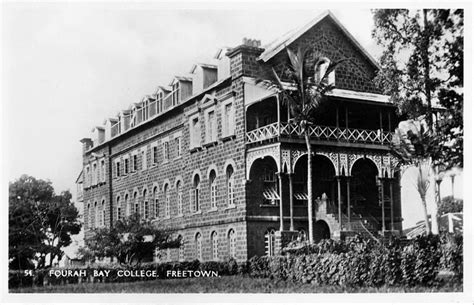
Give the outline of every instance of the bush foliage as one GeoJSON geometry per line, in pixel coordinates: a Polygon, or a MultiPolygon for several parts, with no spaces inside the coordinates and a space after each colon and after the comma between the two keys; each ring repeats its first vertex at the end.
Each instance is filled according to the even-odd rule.
{"type": "Polygon", "coordinates": [[[440,270],[450,271],[454,274],[457,281],[461,282],[463,273],[462,242],[462,237],[449,234],[438,236],[431,235],[419,237],[410,241],[405,245],[401,245],[400,240],[394,239],[384,245],[358,237],[346,243],[332,240],[324,240],[317,244],[312,246],[301,247],[296,250],[288,250],[284,256],[264,257],[255,257],[249,260],[249,273],[252,277],[281,279],[321,285],[334,285],[357,286],[379,287],[383,285],[427,286],[434,285],[439,281],[438,274],[440,270]]]}
{"type": "MultiPolygon", "coordinates": [[[[238,275],[243,275],[255,278],[262,278],[315,284],[321,286],[367,287],[398,286],[402,285],[407,287],[422,286],[435,286],[440,280],[438,276],[441,270],[450,272],[455,281],[461,283],[463,274],[463,240],[461,235],[443,233],[439,236],[430,235],[418,237],[403,244],[397,239],[393,239],[385,244],[380,244],[372,240],[367,240],[357,237],[348,242],[329,240],[324,240],[315,245],[302,247],[295,251],[287,251],[285,255],[254,257],[243,263],[238,263],[233,259],[217,262],[213,261],[203,262],[198,261],[159,263],[143,263],[138,270],[154,270],[160,279],[167,279],[167,271],[217,271],[219,276],[238,275]]],[[[9,288],[23,287],[34,285],[50,285],[91,281],[92,270],[114,270],[112,276],[92,279],[101,282],[127,282],[149,280],[153,280],[157,278],[123,277],[114,276],[118,270],[133,270],[120,265],[99,265],[74,269],[76,270],[87,269],[88,276],[80,279],[76,277],[64,278],[49,277],[49,269],[35,271],[35,277],[25,277],[24,273],[19,271],[9,271],[9,288]]]]}

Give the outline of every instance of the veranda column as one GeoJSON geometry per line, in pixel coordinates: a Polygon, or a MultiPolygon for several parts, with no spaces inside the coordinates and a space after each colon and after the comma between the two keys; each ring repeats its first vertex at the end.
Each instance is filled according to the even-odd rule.
{"type": "Polygon", "coordinates": [[[348,230],[350,231],[352,230],[351,223],[351,216],[350,195],[350,176],[348,176],[346,177],[347,197],[347,204],[348,222],[348,230]]]}
{"type": "Polygon", "coordinates": [[[341,177],[339,176],[337,176],[337,185],[338,209],[338,218],[340,230],[342,231],[342,207],[341,188],[341,177]]]}
{"type": "Polygon", "coordinates": [[[385,224],[385,208],[384,191],[384,180],[383,178],[379,178],[380,180],[380,189],[381,197],[382,215],[382,233],[384,233],[386,229],[385,224]]]}
{"type": "Polygon", "coordinates": [[[390,190],[390,205],[391,211],[390,209],[391,215],[390,214],[391,223],[390,228],[392,231],[395,230],[394,225],[394,209],[393,192],[393,185],[394,181],[392,178],[390,181],[390,186],[389,184],[390,190]]]}
{"type": "Polygon", "coordinates": [[[290,198],[289,202],[290,206],[290,230],[293,231],[294,231],[294,227],[293,212],[293,206],[294,202],[293,193],[293,175],[292,173],[288,173],[289,185],[289,194],[290,198]]]}
{"type": "Polygon", "coordinates": [[[281,118],[280,109],[280,102],[279,95],[276,95],[277,112],[277,120],[278,124],[277,126],[278,134],[278,138],[280,135],[281,118]]]}
{"type": "Polygon", "coordinates": [[[283,211],[282,198],[283,200],[282,191],[282,173],[278,172],[280,173],[277,173],[279,186],[279,196],[280,198],[279,203],[280,221],[280,231],[283,231],[283,211]]]}

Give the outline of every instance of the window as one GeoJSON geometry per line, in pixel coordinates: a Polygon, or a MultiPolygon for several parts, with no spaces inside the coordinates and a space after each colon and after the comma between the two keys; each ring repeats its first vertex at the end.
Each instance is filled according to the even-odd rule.
{"type": "Polygon", "coordinates": [[[155,186],[153,189],[154,207],[155,218],[158,218],[159,216],[159,208],[158,191],[158,187],[155,186]]]}
{"type": "Polygon", "coordinates": [[[132,156],[132,171],[134,172],[138,170],[138,154],[136,153],[135,152],[132,156]]]}
{"type": "Polygon", "coordinates": [[[100,225],[101,227],[105,226],[105,200],[102,200],[100,212],[100,225]]]}
{"type": "Polygon", "coordinates": [[[181,136],[180,138],[179,136],[174,139],[176,151],[176,158],[182,157],[181,156],[181,136]]]}
{"type": "Polygon", "coordinates": [[[234,230],[232,229],[231,229],[228,234],[228,240],[229,256],[233,258],[237,257],[236,256],[236,235],[234,230]]]}
{"type": "Polygon", "coordinates": [[[92,185],[96,185],[97,183],[97,164],[95,161],[92,166],[93,170],[92,171],[92,185]]]}
{"type": "Polygon", "coordinates": [[[211,110],[206,113],[206,143],[209,143],[217,141],[217,129],[215,110],[211,110]]]}
{"type": "Polygon", "coordinates": [[[125,210],[126,208],[125,213],[126,217],[129,217],[131,214],[131,209],[129,200],[129,196],[130,195],[126,194],[124,200],[125,206],[125,210]]]}
{"type": "Polygon", "coordinates": [[[124,175],[127,175],[129,172],[129,161],[128,157],[124,159],[124,175]]]}
{"type": "Polygon", "coordinates": [[[119,195],[116,199],[117,213],[117,219],[119,222],[122,218],[120,197],[119,195]]]}
{"type": "Polygon", "coordinates": [[[223,124],[222,131],[222,136],[225,137],[229,136],[234,135],[235,131],[235,110],[233,104],[232,99],[228,99],[231,101],[227,102],[224,102],[223,105],[223,112],[222,110],[223,116],[222,120],[223,124]]]}
{"type": "Polygon", "coordinates": [[[330,85],[334,85],[335,83],[335,71],[330,72],[328,76],[324,79],[323,78],[330,64],[330,60],[328,58],[324,57],[324,58],[320,59],[316,65],[315,77],[315,81],[317,82],[321,82],[323,84],[330,85]]]}
{"type": "Polygon", "coordinates": [[[193,186],[191,190],[190,191],[190,208],[191,212],[195,212],[199,211],[200,207],[199,197],[200,185],[200,178],[198,174],[197,173],[194,177],[193,182],[193,186]]]}
{"type": "Polygon", "coordinates": [[[105,182],[106,180],[106,175],[105,177],[106,172],[105,165],[105,161],[103,158],[100,163],[101,165],[100,164],[101,170],[101,182],[105,182]]]}
{"type": "Polygon", "coordinates": [[[216,231],[213,231],[211,235],[212,251],[212,260],[218,260],[218,235],[216,231]]]}
{"type": "Polygon", "coordinates": [[[230,164],[227,168],[226,173],[226,177],[227,193],[226,191],[227,199],[227,205],[230,206],[234,206],[235,204],[235,192],[234,187],[235,189],[234,171],[233,168],[230,164]]]}
{"type": "Polygon", "coordinates": [[[179,102],[179,82],[177,81],[176,83],[172,85],[172,104],[173,106],[178,104],[179,102]]]}
{"type": "Polygon", "coordinates": [[[170,197],[168,184],[166,184],[164,188],[165,206],[165,217],[168,218],[170,217],[170,197]]]}
{"type": "Polygon", "coordinates": [[[90,167],[87,165],[85,168],[85,187],[89,187],[90,185],[90,167]]]}
{"type": "Polygon", "coordinates": [[[99,227],[100,223],[100,214],[99,207],[97,202],[94,202],[94,227],[97,228],[99,227]]]}
{"type": "Polygon", "coordinates": [[[217,185],[216,172],[213,170],[211,170],[209,178],[210,188],[211,210],[212,209],[216,209],[217,207],[217,185]]]}
{"type": "Polygon", "coordinates": [[[170,154],[169,145],[169,141],[165,141],[164,143],[163,141],[163,157],[164,161],[162,162],[167,162],[169,159],[170,154]]]}
{"type": "Polygon", "coordinates": [[[202,237],[201,233],[197,233],[195,239],[195,244],[196,258],[201,261],[203,260],[202,249],[202,237]]]}
{"type": "Polygon", "coordinates": [[[135,192],[133,196],[134,209],[133,212],[135,214],[140,214],[139,207],[138,196],[138,192],[135,192]]]}
{"type": "Polygon", "coordinates": [[[265,252],[267,256],[274,256],[275,254],[275,230],[273,229],[268,229],[266,233],[265,234],[265,252]]]}
{"type": "Polygon", "coordinates": [[[148,169],[147,168],[147,161],[146,148],[144,148],[141,150],[141,154],[142,170],[148,169]]]}
{"type": "Polygon", "coordinates": [[[147,194],[147,190],[145,189],[143,192],[143,209],[142,207],[143,214],[143,219],[148,219],[149,215],[149,210],[147,194]]]}
{"type": "Polygon", "coordinates": [[[116,166],[116,176],[117,178],[120,177],[120,160],[117,160],[115,164],[116,166]]]}
{"type": "Polygon", "coordinates": [[[153,164],[157,164],[158,162],[158,148],[155,144],[153,147],[152,145],[152,156],[153,164]]]}
{"type": "Polygon", "coordinates": [[[91,206],[89,202],[87,205],[87,216],[85,218],[85,228],[88,229],[90,227],[92,227],[91,218],[91,206]]]}
{"type": "Polygon", "coordinates": [[[160,91],[157,96],[157,109],[158,113],[161,113],[163,110],[163,96],[164,96],[163,92],[160,91]]]}
{"type": "Polygon", "coordinates": [[[190,149],[192,149],[200,146],[201,144],[201,135],[199,118],[198,114],[196,115],[190,119],[190,149]]]}
{"type": "Polygon", "coordinates": [[[177,191],[177,205],[178,215],[182,215],[183,213],[183,209],[182,200],[183,196],[182,191],[182,185],[181,181],[178,181],[176,185],[177,191]]]}
{"type": "Polygon", "coordinates": [[[185,257],[184,256],[184,240],[182,236],[180,234],[178,237],[179,242],[180,240],[180,245],[178,251],[178,260],[180,261],[184,261],[185,257]]]}

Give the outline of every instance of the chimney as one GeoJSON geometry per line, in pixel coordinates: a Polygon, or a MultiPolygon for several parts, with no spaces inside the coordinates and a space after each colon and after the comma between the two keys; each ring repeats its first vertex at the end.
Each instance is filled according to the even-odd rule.
{"type": "Polygon", "coordinates": [[[261,43],[260,40],[244,38],[242,44],[232,49],[225,54],[230,58],[231,75],[233,79],[235,79],[241,76],[246,76],[250,77],[259,78],[263,77],[260,65],[257,60],[260,55],[264,50],[263,48],[260,48],[261,43]]]}
{"type": "Polygon", "coordinates": [[[92,148],[93,143],[91,139],[89,138],[84,138],[79,141],[82,143],[82,152],[84,156],[86,152],[87,151],[91,148],[92,148]]]}

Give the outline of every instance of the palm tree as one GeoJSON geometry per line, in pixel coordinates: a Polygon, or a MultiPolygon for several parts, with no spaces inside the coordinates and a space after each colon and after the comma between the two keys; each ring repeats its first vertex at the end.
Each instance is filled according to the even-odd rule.
{"type": "Polygon", "coordinates": [[[419,194],[423,208],[425,225],[426,229],[426,234],[437,233],[438,231],[436,218],[438,213],[435,211],[432,216],[432,221],[433,231],[430,227],[428,216],[426,198],[433,177],[432,150],[434,146],[433,144],[436,139],[433,132],[429,127],[423,117],[414,120],[412,119],[400,122],[398,127],[395,131],[392,141],[392,151],[399,159],[402,165],[415,167],[417,170],[417,174],[415,182],[415,187],[419,194]]]}
{"type": "Polygon", "coordinates": [[[283,77],[289,80],[289,83],[283,81],[272,67],[273,76],[276,81],[274,85],[278,88],[282,96],[282,101],[284,105],[288,105],[289,109],[294,121],[298,124],[305,139],[307,151],[307,171],[308,175],[307,179],[308,199],[308,221],[309,241],[310,245],[314,243],[313,232],[313,221],[312,213],[313,209],[312,178],[312,149],[310,141],[310,131],[309,127],[314,124],[314,115],[317,110],[326,99],[326,93],[333,89],[334,85],[328,82],[328,77],[344,59],[333,62],[318,52],[314,53],[315,62],[314,69],[312,72],[308,67],[309,62],[306,57],[309,51],[308,47],[299,46],[296,53],[288,48],[286,48],[289,59],[289,64],[283,69],[283,77]]]}

